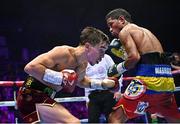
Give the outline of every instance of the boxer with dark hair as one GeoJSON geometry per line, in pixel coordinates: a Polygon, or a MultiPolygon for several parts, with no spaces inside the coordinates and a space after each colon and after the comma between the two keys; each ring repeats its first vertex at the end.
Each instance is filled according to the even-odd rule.
{"type": "Polygon", "coordinates": [[[130,69],[135,69],[135,79],[131,81],[125,92],[123,96],[114,107],[114,111],[111,114],[109,120],[112,123],[116,122],[117,123],[124,122],[129,119],[134,118],[143,114],[148,111],[150,113],[156,113],[160,114],[165,117],[167,121],[172,122],[180,122],[180,114],[177,107],[173,92],[175,88],[174,80],[171,71],[171,66],[169,62],[168,64],[167,58],[163,50],[162,46],[160,42],[154,34],[147,29],[136,25],[137,24],[132,23],[131,15],[125,9],[119,8],[111,11],[106,15],[106,19],[109,30],[112,34],[119,39],[127,54],[127,58],[122,62],[115,66],[110,69],[117,73],[121,74],[130,69]]]}
{"type": "Polygon", "coordinates": [[[64,45],[62,46],[58,46],[49,51],[38,56],[26,65],[24,69],[27,74],[29,75],[23,86],[20,88],[17,99],[17,103],[19,111],[24,122],[29,123],[33,123],[37,122],[44,123],[80,123],[79,119],[73,116],[66,108],[59,104],[53,99],[56,92],[57,91],[63,90],[67,92],[73,92],[76,85],[83,87],[90,87],[95,89],[104,88],[104,89],[113,88],[118,82],[113,78],[109,78],[102,80],[94,80],[87,77],[85,75],[87,64],[89,63],[93,65],[99,62],[103,57],[107,49],[109,44],[109,40],[108,36],[98,29],[91,27],[87,27],[82,30],[81,34],[79,46],[75,47],[68,46],[64,45]]]}

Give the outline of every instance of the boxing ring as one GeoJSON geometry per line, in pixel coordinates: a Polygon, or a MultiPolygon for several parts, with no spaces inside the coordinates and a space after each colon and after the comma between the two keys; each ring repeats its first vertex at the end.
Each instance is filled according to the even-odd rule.
{"type": "MultiPolygon", "coordinates": [[[[70,102],[79,102],[86,101],[87,98],[84,96],[80,97],[73,97],[59,98],[55,98],[55,101],[59,102],[57,103],[70,102]]],[[[16,102],[16,93],[17,95],[16,91],[18,91],[14,89],[13,94],[13,101],[0,101],[0,107],[14,107],[15,111],[17,111],[18,107],[17,109],[16,102]]],[[[0,87],[18,87],[22,86],[22,85],[24,81],[0,81],[0,87]]],[[[123,81],[129,81],[133,79],[135,77],[123,77],[123,81]]],[[[179,75],[180,74],[180,70],[175,70],[171,72],[173,73],[171,74],[175,75],[179,75]]],[[[180,90],[180,85],[178,88],[177,86],[174,92],[179,92],[180,90]]],[[[88,119],[81,119],[81,122],[88,122],[88,119]]],[[[15,123],[18,123],[18,118],[16,117],[15,119],[15,123]]],[[[146,119],[144,120],[147,120],[147,118],[146,114],[145,117],[146,119]]],[[[180,106],[179,109],[180,111],[180,106]]]]}

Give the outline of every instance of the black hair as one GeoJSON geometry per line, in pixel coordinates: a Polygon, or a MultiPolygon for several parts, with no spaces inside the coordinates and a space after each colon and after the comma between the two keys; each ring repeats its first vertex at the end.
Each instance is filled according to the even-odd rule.
{"type": "Polygon", "coordinates": [[[132,22],[131,16],[129,12],[124,9],[120,8],[119,8],[112,10],[107,14],[105,18],[106,18],[107,21],[108,18],[117,19],[121,16],[124,16],[125,20],[129,21],[127,22],[132,22]]]}

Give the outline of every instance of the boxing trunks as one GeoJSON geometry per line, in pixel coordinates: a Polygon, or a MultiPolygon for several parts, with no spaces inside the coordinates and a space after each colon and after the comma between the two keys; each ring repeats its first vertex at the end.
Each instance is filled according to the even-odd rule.
{"type": "Polygon", "coordinates": [[[30,76],[28,76],[28,77],[21,88],[19,90],[17,99],[17,103],[18,109],[22,118],[23,122],[30,123],[34,122],[38,122],[40,121],[39,117],[38,112],[35,105],[37,103],[42,103],[46,105],[52,106],[53,107],[55,105],[56,101],[51,98],[53,94],[54,95],[55,95],[53,89],[43,84],[34,78],[30,76]]]}
{"type": "Polygon", "coordinates": [[[147,111],[151,113],[156,113],[160,114],[164,116],[170,116],[176,118],[180,118],[180,117],[173,93],[175,89],[174,81],[172,75],[171,70],[171,66],[167,63],[166,58],[166,57],[163,53],[159,53],[155,52],[156,53],[150,53],[142,55],[141,54],[141,59],[137,65],[136,71],[136,75],[134,80],[132,80],[126,89],[123,96],[117,103],[113,108],[114,109],[118,109],[116,108],[122,107],[128,118],[129,119],[131,119],[143,114],[147,111]]]}

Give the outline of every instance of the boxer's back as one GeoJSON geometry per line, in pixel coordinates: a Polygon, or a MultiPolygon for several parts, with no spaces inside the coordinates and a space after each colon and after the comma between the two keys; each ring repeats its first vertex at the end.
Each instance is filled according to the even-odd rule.
{"type": "Polygon", "coordinates": [[[143,54],[153,52],[158,52],[162,53],[163,51],[163,49],[160,43],[160,42],[153,33],[146,29],[138,26],[134,24],[130,24],[128,29],[133,39],[140,54],[143,54]]]}

